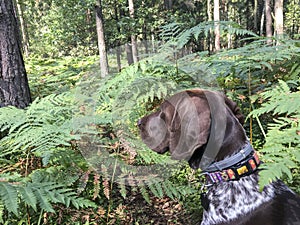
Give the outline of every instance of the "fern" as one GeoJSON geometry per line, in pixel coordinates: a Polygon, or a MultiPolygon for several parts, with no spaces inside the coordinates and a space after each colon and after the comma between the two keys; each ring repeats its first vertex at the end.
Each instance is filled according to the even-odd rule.
{"type": "Polygon", "coordinates": [[[16,215],[18,215],[18,196],[16,188],[12,185],[8,183],[2,182],[0,182],[0,191],[1,203],[2,201],[5,207],[9,212],[13,212],[16,215]]]}
{"type": "Polygon", "coordinates": [[[148,204],[149,202],[150,204],[150,197],[148,191],[145,187],[146,186],[140,186],[139,188],[140,192],[148,204]]]}
{"type": "Polygon", "coordinates": [[[36,211],[38,207],[43,210],[47,212],[55,212],[51,205],[54,203],[60,203],[65,205],[68,207],[72,204],[76,208],[95,207],[95,204],[89,200],[77,196],[77,195],[71,188],[66,188],[62,185],[51,182],[40,182],[38,183],[32,182],[13,184],[6,182],[0,182],[0,200],[8,211],[13,213],[18,216],[19,215],[20,199],[25,203],[36,211]]]}
{"type": "MultiPolygon", "coordinates": [[[[212,21],[207,22],[203,22],[193,27],[186,29],[184,24],[176,23],[171,23],[166,25],[162,27],[162,31],[161,35],[164,41],[167,41],[169,45],[176,46],[177,49],[181,49],[186,45],[193,39],[198,41],[200,37],[205,37],[206,39],[209,35],[210,31],[214,29],[216,22],[212,21]]],[[[220,21],[218,22],[220,29],[220,31],[226,33],[233,35],[244,36],[246,35],[254,37],[259,37],[255,33],[241,28],[237,23],[226,21],[220,21]]]]}
{"type": "Polygon", "coordinates": [[[33,152],[41,152],[45,149],[52,149],[58,146],[70,146],[69,140],[76,139],[76,135],[71,135],[70,128],[67,127],[66,121],[68,114],[70,117],[70,109],[66,106],[60,106],[52,100],[56,98],[56,95],[51,95],[44,99],[35,101],[28,110],[24,111],[16,108],[8,107],[1,109],[0,116],[1,123],[0,126],[2,131],[8,130],[8,135],[1,139],[1,154],[2,158],[6,154],[10,154],[13,152],[24,152],[24,150],[29,149],[33,152]]]}
{"type": "MultiPolygon", "coordinates": [[[[8,212],[12,213],[20,217],[25,211],[21,209],[26,205],[36,211],[41,209],[47,212],[55,212],[53,208],[53,204],[63,204],[68,207],[71,205],[76,208],[95,207],[95,204],[89,200],[78,196],[74,190],[74,184],[78,180],[81,169],[87,168],[87,164],[78,151],[74,149],[74,141],[81,137],[74,132],[95,132],[90,128],[87,130],[78,126],[74,126],[73,122],[77,112],[77,106],[74,101],[74,95],[71,93],[66,93],[59,95],[51,95],[41,99],[37,99],[25,110],[12,107],[0,108],[0,130],[7,135],[0,140],[0,158],[3,165],[1,172],[0,193],[0,201],[8,212]],[[40,156],[45,167],[39,167],[38,162],[40,156]],[[15,173],[9,173],[12,169],[15,173]]],[[[84,124],[90,124],[90,120],[86,120],[84,124]]]]}
{"type": "Polygon", "coordinates": [[[278,85],[274,88],[268,90],[260,94],[261,97],[266,100],[259,109],[253,111],[250,115],[257,116],[267,113],[271,113],[278,116],[272,120],[275,122],[268,124],[268,131],[265,144],[261,151],[265,154],[263,158],[266,164],[262,166],[266,169],[260,172],[261,179],[260,180],[260,186],[262,187],[270,182],[283,177],[285,174],[291,180],[293,176],[291,169],[299,167],[300,161],[299,153],[300,143],[299,127],[300,109],[300,91],[295,92],[291,92],[287,82],[279,81],[278,85]]]}
{"type": "Polygon", "coordinates": [[[20,186],[18,189],[19,192],[22,199],[26,204],[34,209],[34,211],[37,211],[37,198],[34,193],[32,189],[26,186],[20,186]]]}
{"type": "Polygon", "coordinates": [[[300,103],[299,101],[300,99],[299,92],[295,92],[291,93],[290,88],[287,83],[279,79],[279,83],[275,88],[269,89],[262,93],[261,96],[265,99],[269,99],[266,103],[262,104],[262,108],[256,111],[255,114],[258,115],[265,113],[273,112],[273,115],[278,114],[282,114],[286,113],[288,115],[295,114],[300,107],[300,103]]]}

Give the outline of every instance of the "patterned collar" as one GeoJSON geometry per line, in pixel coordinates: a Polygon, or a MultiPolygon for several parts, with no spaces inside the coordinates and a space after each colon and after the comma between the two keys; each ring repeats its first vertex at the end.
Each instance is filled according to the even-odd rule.
{"type": "Polygon", "coordinates": [[[209,184],[214,184],[226,181],[237,180],[241,177],[249,175],[255,172],[260,164],[261,162],[258,157],[257,152],[252,149],[250,153],[243,159],[231,166],[230,167],[215,171],[211,172],[204,172],[204,175],[206,175],[206,178],[209,184]]]}

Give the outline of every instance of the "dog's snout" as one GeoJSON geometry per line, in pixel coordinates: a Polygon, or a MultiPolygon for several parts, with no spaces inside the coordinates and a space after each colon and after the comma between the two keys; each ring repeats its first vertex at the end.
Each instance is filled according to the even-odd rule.
{"type": "Polygon", "coordinates": [[[142,119],[139,119],[137,122],[137,126],[140,127],[142,124],[142,119]]]}

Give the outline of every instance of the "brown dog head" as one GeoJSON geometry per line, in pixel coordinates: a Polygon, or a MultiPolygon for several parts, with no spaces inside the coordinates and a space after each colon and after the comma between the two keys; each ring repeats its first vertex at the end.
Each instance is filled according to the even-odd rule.
{"type": "Polygon", "coordinates": [[[164,153],[169,150],[173,159],[184,160],[188,160],[192,168],[204,168],[213,161],[218,161],[240,149],[246,140],[246,136],[241,124],[244,122],[244,118],[236,104],[221,93],[204,90],[196,89],[194,90],[189,90],[177,93],[162,103],[158,111],[146,116],[139,120],[138,124],[142,139],[147,146],[158,153],[164,153]]]}

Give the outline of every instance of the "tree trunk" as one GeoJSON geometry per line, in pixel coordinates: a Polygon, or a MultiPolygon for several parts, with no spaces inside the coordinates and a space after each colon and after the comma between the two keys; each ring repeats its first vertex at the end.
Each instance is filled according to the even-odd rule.
{"type": "Polygon", "coordinates": [[[116,48],[116,56],[117,60],[118,72],[121,72],[122,68],[121,59],[121,52],[122,54],[121,50],[121,46],[119,44],[116,48]]]}
{"type": "Polygon", "coordinates": [[[260,35],[263,36],[264,31],[263,33],[264,28],[263,30],[264,26],[265,12],[265,6],[264,6],[262,11],[260,25],[260,35]]]}
{"type": "Polygon", "coordinates": [[[100,65],[101,77],[103,78],[107,76],[109,71],[108,68],[108,61],[107,56],[105,43],[104,28],[104,21],[102,11],[102,7],[101,0],[98,0],[98,1],[95,7],[96,13],[96,23],[98,40],[98,44],[100,61],[100,65]]]}
{"type": "Polygon", "coordinates": [[[28,57],[29,55],[29,42],[27,30],[26,21],[25,22],[24,17],[23,10],[24,12],[23,6],[23,2],[22,4],[21,0],[17,0],[17,9],[18,11],[20,24],[22,37],[22,44],[24,51],[25,56],[28,57]]]}
{"type": "Polygon", "coordinates": [[[152,53],[157,53],[157,48],[154,34],[153,33],[152,31],[151,38],[151,43],[152,49],[152,53]]]}
{"type": "Polygon", "coordinates": [[[271,7],[270,8],[271,1],[269,0],[265,0],[265,8],[266,24],[266,30],[267,44],[271,44],[272,42],[272,38],[271,40],[272,34],[272,22],[271,7]]]}
{"type": "MultiPolygon", "coordinates": [[[[232,15],[234,11],[233,12],[234,8],[228,3],[225,3],[225,12],[227,12],[227,21],[231,21],[231,18],[235,18],[232,15]]],[[[232,35],[229,31],[227,35],[227,47],[229,50],[232,46],[232,35]]],[[[231,27],[231,25],[228,26],[231,27]]]]}
{"type": "Polygon", "coordinates": [[[149,48],[148,44],[147,31],[146,25],[143,25],[142,29],[143,35],[143,42],[145,49],[145,54],[148,55],[149,53],[149,48]]]}
{"type": "Polygon", "coordinates": [[[25,108],[31,103],[31,99],[29,86],[26,72],[22,55],[20,43],[19,38],[19,30],[17,25],[17,21],[12,0],[1,0],[0,3],[0,107],[11,105],[15,106],[19,108],[25,108]]]}
{"type": "MultiPolygon", "coordinates": [[[[134,32],[132,30],[131,40],[132,52],[133,62],[135,63],[139,61],[138,57],[138,53],[137,42],[136,35],[132,33],[134,32]]],[[[133,0],[128,0],[129,6],[129,13],[132,20],[134,20],[134,7],[133,0]]]]}
{"type": "MultiPolygon", "coordinates": [[[[118,72],[121,72],[122,67],[121,60],[121,56],[122,52],[121,51],[121,43],[120,39],[117,39],[116,42],[116,56],[117,60],[118,72]]],[[[118,5],[116,1],[114,1],[114,6],[115,18],[117,26],[117,30],[120,35],[121,33],[121,29],[119,23],[120,23],[119,18],[119,16],[118,5]]],[[[121,10],[120,9],[120,14],[121,14],[121,10]]],[[[119,15],[121,16],[123,15],[119,15]]]]}
{"type": "Polygon", "coordinates": [[[279,39],[282,38],[284,30],[283,31],[284,26],[283,15],[283,0],[275,0],[275,34],[279,39]]]}
{"type": "MultiPolygon", "coordinates": [[[[208,50],[210,54],[213,50],[212,39],[212,29],[210,29],[208,36],[208,50]]],[[[207,0],[207,11],[208,21],[212,21],[212,9],[210,0],[207,0]]]]}
{"type": "Polygon", "coordinates": [[[257,33],[258,31],[258,21],[257,23],[258,19],[258,0],[254,0],[254,7],[253,11],[254,17],[254,32],[257,33]]]}
{"type": "Polygon", "coordinates": [[[219,20],[220,22],[219,0],[214,0],[214,14],[215,30],[215,50],[218,51],[220,50],[220,29],[219,20]]]}
{"type": "Polygon", "coordinates": [[[130,65],[134,63],[132,53],[132,49],[131,45],[127,43],[126,45],[125,43],[125,50],[126,52],[128,65],[130,65]]]}
{"type": "Polygon", "coordinates": [[[171,0],[164,0],[164,5],[165,9],[170,10],[168,9],[172,9],[173,5],[173,1],[171,0]]]}

